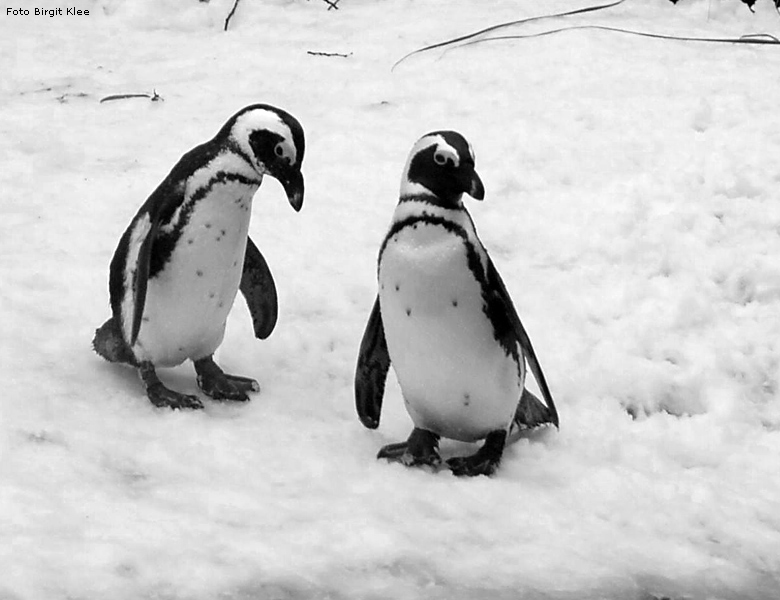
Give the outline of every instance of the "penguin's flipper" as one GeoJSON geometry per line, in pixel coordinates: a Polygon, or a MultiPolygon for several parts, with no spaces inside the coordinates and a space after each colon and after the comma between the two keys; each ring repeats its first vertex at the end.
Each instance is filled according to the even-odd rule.
{"type": "Polygon", "coordinates": [[[271,334],[275,327],[278,315],[278,303],[276,287],[271,272],[265,259],[251,239],[247,237],[247,243],[244,263],[240,286],[240,290],[245,299],[252,318],[255,336],[259,339],[265,339],[271,334]]]}
{"type": "Polygon", "coordinates": [[[135,344],[140,328],[144,311],[148,279],[153,276],[152,267],[153,253],[164,254],[156,244],[160,225],[169,221],[176,208],[184,201],[184,185],[172,186],[170,175],[150,196],[138,212],[125,232],[116,250],[111,262],[109,283],[112,309],[114,316],[121,325],[121,330],[128,347],[132,348],[135,344]]]}
{"type": "Polygon", "coordinates": [[[147,205],[144,205],[126,230],[112,259],[110,274],[110,285],[111,303],[114,317],[121,326],[121,333],[129,348],[134,346],[140,329],[145,303],[153,243],[158,227],[153,215],[148,212],[147,205]]]}
{"type": "Polygon", "coordinates": [[[386,379],[390,364],[390,359],[381,314],[379,300],[377,296],[367,323],[360,347],[355,376],[355,394],[357,413],[364,426],[371,429],[376,429],[379,424],[386,379]]]}
{"type": "Polygon", "coordinates": [[[131,347],[135,344],[141,325],[145,304],[153,244],[155,239],[159,222],[152,222],[150,230],[140,245],[136,269],[133,309],[131,322],[132,326],[131,333],[129,338],[131,347]]]}
{"type": "MultiPolygon", "coordinates": [[[[545,419],[540,422],[536,422],[533,426],[550,423],[558,427],[559,423],[557,411],[548,385],[528,335],[518,315],[504,283],[492,260],[488,256],[488,266],[487,275],[489,288],[495,291],[493,301],[497,303],[499,309],[503,304],[503,310],[510,323],[512,336],[520,346],[543,396],[546,411],[546,415],[529,400],[525,390],[520,401],[522,406],[524,399],[530,407],[522,407],[527,417],[533,421],[537,421],[541,417],[545,419]]],[[[542,404],[540,400],[528,393],[537,403],[542,404]]]]}

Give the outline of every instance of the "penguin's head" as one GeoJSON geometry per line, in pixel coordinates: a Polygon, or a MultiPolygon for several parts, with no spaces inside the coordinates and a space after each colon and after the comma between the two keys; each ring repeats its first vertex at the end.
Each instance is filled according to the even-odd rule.
{"type": "Polygon", "coordinates": [[[301,169],[305,148],[305,142],[303,130],[299,122],[290,114],[278,108],[269,105],[255,104],[242,109],[228,121],[219,135],[226,135],[232,143],[236,145],[260,175],[269,174],[281,183],[293,208],[298,212],[302,207],[304,192],[304,181],[301,169]]]}
{"type": "Polygon", "coordinates": [[[462,205],[462,194],[466,193],[475,199],[480,200],[484,199],[484,187],[481,180],[475,170],[475,157],[470,144],[461,134],[453,131],[437,131],[428,134],[419,139],[411,150],[401,183],[401,196],[430,192],[448,204],[458,207],[462,205]]]}

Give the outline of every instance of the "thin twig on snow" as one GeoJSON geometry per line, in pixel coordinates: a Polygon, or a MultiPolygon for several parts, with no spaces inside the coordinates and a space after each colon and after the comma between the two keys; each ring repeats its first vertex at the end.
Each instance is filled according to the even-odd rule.
{"type": "Polygon", "coordinates": [[[230,11],[225,20],[224,27],[224,31],[227,31],[231,20],[235,13],[240,0],[235,0],[233,5],[230,11]]]}

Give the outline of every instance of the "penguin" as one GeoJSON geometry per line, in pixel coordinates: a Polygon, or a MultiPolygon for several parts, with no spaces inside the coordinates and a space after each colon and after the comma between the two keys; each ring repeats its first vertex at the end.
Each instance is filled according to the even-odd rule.
{"type": "Polygon", "coordinates": [[[478,236],[473,221],[462,200],[464,193],[479,201],[484,198],[484,186],[475,169],[475,155],[469,142],[456,131],[435,131],[420,138],[412,148],[401,181],[400,198],[378,256],[378,292],[360,345],[355,377],[355,398],[358,417],[364,426],[374,430],[379,424],[387,373],[392,363],[414,429],[407,441],[383,446],[376,458],[400,462],[408,466],[442,466],[438,446],[441,437],[467,442],[485,441],[473,455],[451,458],[446,463],[456,476],[492,475],[498,469],[505,446],[523,429],[559,424],[557,410],[534,349],[499,273],[478,236]],[[526,360],[540,388],[544,402],[525,388],[526,360]]]}
{"type": "Polygon", "coordinates": [[[253,198],[266,173],[280,182],[294,211],[301,210],[305,185],[301,169],[305,147],[304,132],[299,122],[284,110],[265,104],[252,104],[237,112],[224,124],[214,138],[186,152],[140,208],[119,241],[110,265],[109,288],[112,316],[96,331],[92,348],[107,361],[132,365],[138,370],[150,401],[157,407],[199,409],[204,407],[198,396],[179,393],[166,387],[155,373],[158,367],[174,367],[189,359],[194,363],[199,389],[215,400],[248,401],[247,393],[260,391],[255,379],[224,373],[212,356],[223,340],[227,318],[239,289],[245,298],[252,318],[255,337],[265,340],[275,328],[278,312],[275,282],[263,256],[248,234],[253,198]]]}

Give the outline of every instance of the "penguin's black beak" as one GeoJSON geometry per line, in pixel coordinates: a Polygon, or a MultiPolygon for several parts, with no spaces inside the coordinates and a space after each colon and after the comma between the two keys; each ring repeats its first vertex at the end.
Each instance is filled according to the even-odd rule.
{"type": "Polygon", "coordinates": [[[473,165],[462,165],[458,178],[462,186],[462,190],[476,200],[483,200],[484,196],[484,186],[473,165]]]}
{"type": "Polygon", "coordinates": [[[290,204],[296,212],[300,211],[303,203],[304,193],[304,180],[301,171],[297,170],[290,170],[285,175],[278,178],[286,193],[290,204]]]}

